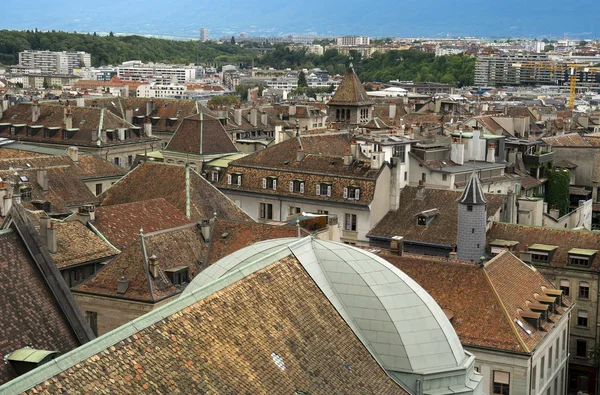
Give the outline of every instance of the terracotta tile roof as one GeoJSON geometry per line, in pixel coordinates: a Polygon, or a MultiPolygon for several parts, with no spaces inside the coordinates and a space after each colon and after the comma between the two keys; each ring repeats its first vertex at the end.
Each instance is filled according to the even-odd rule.
{"type": "Polygon", "coordinates": [[[60,214],[71,213],[70,208],[76,207],[85,204],[95,204],[98,200],[85,184],[79,177],[75,169],[69,166],[47,167],[48,181],[48,191],[43,191],[41,187],[37,182],[37,170],[4,170],[0,169],[0,178],[7,184],[16,184],[18,181],[22,187],[30,187],[32,199],[28,202],[23,202],[25,207],[33,210],[41,208],[34,204],[45,202],[51,202],[51,212],[54,214],[60,214]],[[27,177],[26,181],[21,180],[21,176],[27,177]]]}
{"type": "Polygon", "coordinates": [[[209,259],[207,259],[207,264],[211,264],[228,255],[240,249],[260,241],[279,238],[293,237],[297,237],[297,231],[295,226],[281,226],[258,223],[235,221],[224,221],[218,220],[213,227],[210,241],[209,254],[209,259]]]}
{"type": "Polygon", "coordinates": [[[0,160],[3,159],[29,158],[44,157],[47,155],[28,151],[26,151],[16,149],[6,148],[0,146],[0,160]]]}
{"type": "Polygon", "coordinates": [[[106,109],[117,116],[123,119],[127,117],[126,110],[132,110],[132,122],[137,123],[139,127],[147,119],[146,106],[148,102],[153,102],[154,109],[149,116],[152,117],[153,131],[169,131],[174,132],[179,126],[183,119],[192,115],[197,114],[196,105],[206,114],[214,116],[214,113],[204,106],[193,100],[163,99],[153,98],[154,99],[140,98],[109,98],[107,99],[98,99],[86,100],[86,105],[91,106],[95,106],[106,109]],[[175,122],[167,121],[171,119],[176,119],[175,122]]]}
{"type": "MultiPolygon", "coordinates": [[[[6,224],[0,234],[0,293],[3,301],[0,306],[0,358],[4,358],[9,353],[29,345],[37,349],[56,351],[63,353],[70,351],[93,338],[93,334],[78,309],[63,279],[38,234],[21,205],[15,204],[12,208],[4,224],[11,223],[9,228],[6,224]]],[[[0,363],[0,385],[18,376],[10,364],[0,363]]]]}
{"type": "Polygon", "coordinates": [[[356,106],[371,105],[375,102],[369,97],[353,68],[349,66],[340,84],[332,97],[328,103],[328,105],[352,105],[356,106]]]}
{"type": "MultiPolygon", "coordinates": [[[[453,316],[451,322],[464,346],[484,347],[517,352],[531,352],[539,342],[543,339],[565,311],[564,307],[559,307],[556,314],[551,314],[552,323],[545,323],[543,330],[535,328],[520,316],[519,311],[532,312],[526,301],[536,303],[535,294],[545,295],[543,287],[550,289],[556,289],[540,272],[524,263],[508,252],[503,252],[486,264],[484,268],[476,264],[453,261],[448,262],[429,259],[392,255],[388,253],[381,254],[384,258],[407,274],[426,290],[445,311],[453,316]],[[527,333],[515,323],[515,319],[519,319],[532,334],[527,333]]],[[[571,304],[565,297],[564,302],[567,307],[571,304]]]]}
{"type": "Polygon", "coordinates": [[[175,228],[141,235],[118,256],[85,282],[76,287],[74,290],[98,294],[155,302],[178,293],[182,290],[171,283],[164,272],[167,269],[182,266],[188,266],[190,282],[198,274],[202,259],[206,253],[206,246],[198,226],[194,223],[175,228]],[[160,275],[155,278],[149,273],[149,259],[152,255],[156,255],[160,271],[160,275]],[[123,276],[130,282],[126,292],[122,294],[117,293],[117,282],[123,276]]]}
{"type": "MultiPolygon", "coordinates": [[[[533,350],[543,339],[553,325],[559,320],[565,309],[560,307],[556,309],[557,315],[549,309],[549,322],[541,324],[544,330],[537,330],[522,318],[518,311],[533,312],[529,305],[533,303],[539,303],[536,295],[545,296],[544,289],[556,289],[554,285],[541,274],[535,267],[525,264],[508,251],[504,251],[485,264],[485,271],[501,302],[511,322],[519,320],[530,329],[531,335],[520,328],[515,328],[529,352],[533,350]]],[[[568,308],[572,304],[563,296],[563,301],[568,308]]]]}
{"type": "MultiPolygon", "coordinates": [[[[100,196],[101,206],[107,206],[125,203],[130,203],[159,198],[164,198],[182,213],[186,213],[186,184],[185,167],[160,163],[147,162],[138,166],[100,196]]],[[[195,171],[190,170],[190,212],[192,221],[196,221],[213,218],[215,211],[219,219],[252,220],[249,216],[195,171]]]]}
{"type": "MultiPolygon", "coordinates": [[[[32,122],[32,104],[21,103],[7,109],[0,120],[0,124],[22,125],[44,125],[34,135],[28,136],[24,127],[18,127],[16,135],[10,135],[10,126],[0,125],[0,137],[4,137],[29,142],[40,142],[67,145],[86,146],[96,146],[97,132],[102,124],[102,130],[116,130],[120,128],[130,129],[134,126],[108,111],[103,111],[99,108],[83,107],[70,107],[72,114],[72,126],[79,130],[71,132],[68,139],[63,139],[64,119],[65,106],[51,104],[39,106],[40,114],[37,122],[32,122]],[[53,132],[51,137],[44,137],[44,128],[50,127],[61,128],[53,132]]],[[[125,141],[113,140],[106,140],[103,145],[118,145],[135,141],[151,141],[152,139],[145,136],[142,132],[139,138],[132,131],[131,138],[125,141]]]]}
{"type": "Polygon", "coordinates": [[[545,143],[553,147],[591,147],[592,145],[589,141],[577,133],[571,133],[567,134],[549,137],[541,138],[545,143]]]}
{"type": "MultiPolygon", "coordinates": [[[[405,240],[427,242],[449,245],[456,243],[457,233],[458,200],[463,192],[457,191],[434,189],[424,189],[424,198],[419,198],[418,187],[405,186],[400,193],[400,208],[394,212],[389,212],[367,235],[377,238],[389,239],[395,236],[403,236],[405,240]],[[421,226],[417,224],[416,214],[431,209],[437,209],[441,212],[432,221],[429,226],[421,226]]],[[[497,194],[485,194],[488,216],[492,216],[502,207],[505,197],[497,194]]]]}
{"type": "Polygon", "coordinates": [[[191,223],[179,210],[163,198],[99,207],[95,209],[95,220],[92,224],[112,245],[121,250],[125,249],[132,242],[139,237],[140,230],[142,227],[145,233],[149,233],[172,228],[191,223]]]}
{"type": "Polygon", "coordinates": [[[52,255],[57,267],[60,269],[89,262],[101,260],[107,260],[120,252],[109,245],[79,221],[61,222],[52,222],[57,231],[57,253],[52,255]]]}
{"type": "Polygon", "coordinates": [[[207,155],[229,153],[234,153],[238,151],[219,120],[208,115],[204,115],[201,123],[199,114],[184,119],[173,135],[165,149],[171,151],[187,154],[193,154],[197,155],[202,154],[207,155]],[[201,135],[202,137],[202,149],[200,148],[201,135]],[[199,133],[202,127],[202,135],[199,133]]]}
{"type": "Polygon", "coordinates": [[[285,258],[280,261],[167,316],[120,341],[112,342],[103,349],[31,388],[27,393],[84,392],[99,385],[110,393],[138,393],[147,391],[166,393],[294,393],[300,391],[304,393],[407,394],[381,368],[316,285],[295,259],[285,258]]]}
{"type": "Polygon", "coordinates": [[[85,179],[107,177],[116,177],[125,175],[128,171],[119,166],[98,156],[85,154],[80,154],[77,162],[71,161],[73,167],[79,175],[81,179],[85,179]]]}
{"type": "MultiPolygon", "coordinates": [[[[537,243],[556,246],[558,247],[554,252],[551,260],[550,265],[556,267],[568,267],[568,251],[574,248],[600,250],[600,234],[596,232],[554,229],[543,227],[536,227],[513,224],[501,223],[494,223],[492,227],[488,232],[487,239],[488,243],[496,239],[505,240],[518,241],[514,251],[517,255],[527,247],[537,243]]],[[[595,256],[590,266],[590,270],[595,271],[600,271],[600,257],[595,256]]]]}

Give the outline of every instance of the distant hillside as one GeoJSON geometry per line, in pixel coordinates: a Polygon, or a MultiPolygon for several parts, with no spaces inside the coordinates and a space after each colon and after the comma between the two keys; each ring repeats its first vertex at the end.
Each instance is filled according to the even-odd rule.
{"type": "Polygon", "coordinates": [[[26,50],[75,51],[84,51],[90,53],[93,66],[98,66],[111,64],[116,65],[128,60],[141,60],[145,62],[162,62],[184,64],[213,61],[228,62],[248,61],[252,59],[252,54],[247,50],[238,46],[225,44],[221,45],[213,43],[200,43],[196,41],[179,41],[138,36],[100,36],[93,34],[83,34],[59,32],[16,31],[0,30],[0,64],[11,65],[18,64],[18,52],[26,50]]]}

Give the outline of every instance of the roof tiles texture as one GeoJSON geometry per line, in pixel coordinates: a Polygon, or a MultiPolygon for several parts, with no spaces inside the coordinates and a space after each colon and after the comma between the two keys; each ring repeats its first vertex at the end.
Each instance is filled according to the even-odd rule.
{"type": "Polygon", "coordinates": [[[309,393],[407,394],[380,367],[297,261],[290,257],[251,275],[142,330],[130,337],[113,345],[32,388],[28,392],[84,392],[93,387],[114,393],[160,392],[165,393],[294,393],[299,391],[309,393]]]}
{"type": "Polygon", "coordinates": [[[57,231],[57,253],[51,254],[58,268],[61,269],[71,266],[93,261],[108,259],[118,254],[120,252],[108,244],[79,221],[72,221],[68,222],[52,222],[57,231]]]}
{"type": "MultiPolygon", "coordinates": [[[[159,198],[164,198],[182,213],[186,214],[186,169],[182,166],[147,162],[138,166],[100,196],[101,206],[107,206],[125,203],[130,203],[159,198]]],[[[251,220],[251,218],[207,181],[194,171],[190,170],[190,216],[193,221],[209,219],[216,213],[219,219],[251,220]]]]}
{"type": "Polygon", "coordinates": [[[139,237],[140,228],[146,233],[150,233],[191,223],[189,219],[169,202],[163,198],[147,200],[137,202],[98,207],[95,211],[95,220],[92,224],[108,241],[118,249],[122,250],[139,237]]]}
{"type": "Polygon", "coordinates": [[[200,231],[196,225],[192,224],[182,227],[140,236],[132,243],[117,257],[106,265],[87,281],[76,287],[76,290],[117,297],[125,297],[140,300],[154,302],[179,293],[180,289],[174,286],[164,273],[165,269],[173,268],[179,266],[188,266],[190,280],[198,273],[202,259],[206,254],[206,246],[201,235],[200,231]],[[155,279],[149,272],[149,258],[154,255],[158,258],[159,274],[155,279]],[[117,282],[123,275],[129,282],[129,286],[124,294],[117,294],[117,282]]]}
{"type": "Polygon", "coordinates": [[[361,83],[353,68],[349,66],[340,84],[328,104],[331,105],[369,105],[374,104],[374,101],[368,97],[367,93],[361,83]]]}
{"type": "Polygon", "coordinates": [[[203,120],[200,122],[200,116],[196,115],[183,120],[168,144],[165,150],[189,154],[193,154],[197,155],[202,154],[206,155],[228,153],[234,153],[238,151],[219,120],[208,115],[203,115],[203,120]]]}
{"type": "MultiPolygon", "coordinates": [[[[29,345],[37,349],[56,351],[64,353],[74,349],[80,345],[67,320],[39,270],[27,251],[27,248],[15,232],[0,235],[0,294],[3,298],[0,307],[0,359],[9,353],[29,345]]],[[[0,363],[0,385],[18,376],[10,364],[0,363]]]]}

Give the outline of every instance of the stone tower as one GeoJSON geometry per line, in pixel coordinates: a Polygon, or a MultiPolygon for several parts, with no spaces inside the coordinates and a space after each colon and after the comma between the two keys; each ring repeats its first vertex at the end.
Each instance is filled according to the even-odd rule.
{"type": "Polygon", "coordinates": [[[328,104],[328,120],[337,127],[342,128],[353,128],[373,120],[374,102],[368,95],[353,68],[351,63],[340,84],[328,104]]]}
{"type": "Polygon", "coordinates": [[[487,202],[481,187],[479,178],[475,172],[473,172],[458,203],[458,217],[457,257],[459,260],[475,262],[479,262],[485,253],[487,214],[487,202]]]}

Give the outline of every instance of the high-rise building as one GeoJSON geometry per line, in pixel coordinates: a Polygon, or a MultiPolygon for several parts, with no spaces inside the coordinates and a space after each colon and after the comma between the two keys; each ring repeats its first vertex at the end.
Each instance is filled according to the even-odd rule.
{"type": "Polygon", "coordinates": [[[200,31],[200,41],[203,42],[209,41],[209,29],[205,28],[201,28],[200,31]]]}
{"type": "Polygon", "coordinates": [[[19,65],[26,68],[33,69],[38,69],[44,72],[51,72],[59,74],[71,74],[75,68],[91,67],[91,59],[90,54],[83,52],[61,52],[41,51],[27,50],[19,53],[19,65]]]}
{"type": "Polygon", "coordinates": [[[370,43],[370,38],[366,36],[343,36],[337,38],[337,45],[340,46],[350,46],[365,45],[369,45],[370,43]]]}

